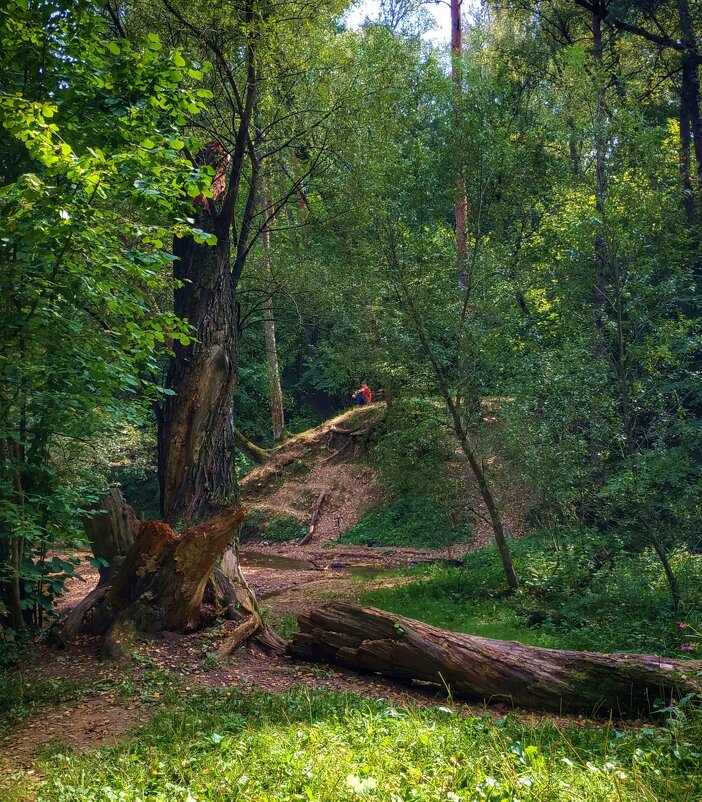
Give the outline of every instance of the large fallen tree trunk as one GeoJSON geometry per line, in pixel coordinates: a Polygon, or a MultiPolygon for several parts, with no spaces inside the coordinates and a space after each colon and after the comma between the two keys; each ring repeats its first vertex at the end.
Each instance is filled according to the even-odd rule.
{"type": "Polygon", "coordinates": [[[326,661],[407,681],[422,681],[442,686],[452,694],[478,700],[505,702],[526,708],[560,711],[585,710],[595,714],[637,715],[651,713],[658,699],[668,702],[689,693],[699,694],[702,690],[702,661],[680,661],[648,655],[610,654],[554,650],[448,632],[417,621],[374,609],[337,603],[321,607],[299,617],[300,632],[294,635],[288,649],[293,656],[313,661],[326,661]]]}
{"type": "Polygon", "coordinates": [[[246,475],[240,482],[241,497],[245,502],[254,501],[268,493],[271,483],[280,477],[290,466],[308,463],[309,467],[320,458],[328,459],[356,458],[366,450],[371,432],[385,417],[387,410],[386,404],[381,402],[352,409],[314,428],[288,438],[281,444],[265,453],[265,459],[257,460],[260,464],[246,475]]]}

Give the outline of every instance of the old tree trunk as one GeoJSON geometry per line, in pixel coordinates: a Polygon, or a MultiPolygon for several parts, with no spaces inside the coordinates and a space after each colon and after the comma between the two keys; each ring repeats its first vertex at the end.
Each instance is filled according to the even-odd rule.
{"type": "Polygon", "coordinates": [[[79,632],[104,635],[108,654],[119,659],[125,655],[130,634],[135,630],[153,633],[165,630],[188,632],[197,629],[202,623],[203,601],[209,601],[214,615],[235,616],[235,594],[210,581],[210,575],[216,561],[246,516],[243,508],[230,508],[201,525],[190,527],[179,536],[165,522],[153,521],[142,524],[139,534],[118,570],[111,585],[99,585],[72,612],[65,622],[60,636],[66,642],[79,632]]]}
{"type": "Polygon", "coordinates": [[[174,292],[174,312],[192,326],[196,334],[188,344],[174,344],[166,380],[167,397],[158,411],[158,459],[162,520],[142,524],[135,542],[128,551],[110,584],[102,583],[78,605],[66,621],[59,637],[65,642],[81,631],[104,635],[108,653],[118,659],[126,655],[131,632],[192,631],[203,624],[202,604],[210,607],[211,613],[241,621],[223,648],[230,651],[252,635],[269,648],[279,649],[283,642],[263,625],[256,601],[238,566],[237,533],[246,513],[240,506],[234,459],[233,396],[237,372],[237,343],[236,284],[240,270],[233,270],[230,257],[232,220],[225,177],[230,158],[219,143],[213,142],[197,155],[196,162],[209,164],[215,168],[212,199],[195,198],[197,228],[216,236],[216,244],[197,242],[191,236],[174,239],[174,278],[180,283],[174,292]],[[230,548],[220,571],[214,565],[226,548],[230,548]],[[169,524],[184,523],[183,535],[177,535],[169,524]]]}
{"type": "Polygon", "coordinates": [[[201,520],[220,509],[237,502],[237,486],[234,466],[233,395],[236,379],[237,355],[236,289],[230,263],[228,230],[224,230],[204,212],[199,217],[198,224],[218,237],[216,245],[197,244],[190,236],[174,240],[174,277],[183,283],[174,293],[174,311],[181,319],[187,319],[197,332],[197,338],[187,345],[175,344],[166,379],[167,396],[158,415],[159,474],[162,516],[167,522],[201,520]]]}
{"type": "Polygon", "coordinates": [[[702,661],[680,661],[648,655],[608,654],[554,650],[448,632],[417,621],[370,608],[365,609],[345,604],[331,604],[299,617],[300,632],[295,634],[289,648],[291,655],[310,660],[325,660],[407,681],[419,681],[436,685],[455,695],[480,700],[506,702],[525,708],[564,711],[585,710],[591,713],[624,715],[651,713],[657,699],[665,701],[702,690],[702,682],[699,677],[702,661]]]}

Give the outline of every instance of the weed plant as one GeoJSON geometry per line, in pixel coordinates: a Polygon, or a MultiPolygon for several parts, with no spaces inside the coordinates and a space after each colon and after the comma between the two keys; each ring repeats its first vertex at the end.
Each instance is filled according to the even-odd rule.
{"type": "Polygon", "coordinates": [[[241,542],[259,541],[264,540],[275,542],[284,542],[302,539],[307,530],[295,517],[286,515],[277,515],[269,519],[262,510],[254,509],[248,515],[241,532],[240,537],[241,542]]]}
{"type": "Polygon", "coordinates": [[[12,668],[0,669],[0,739],[14,725],[22,719],[43,706],[80,699],[84,691],[80,682],[67,679],[50,679],[42,678],[12,668]]]}
{"type": "MultiPolygon", "coordinates": [[[[37,766],[43,779],[34,790],[41,802],[114,802],[118,800],[148,800],[154,802],[322,802],[433,800],[452,802],[558,802],[606,800],[668,802],[692,802],[702,795],[702,716],[690,706],[664,712],[661,726],[632,729],[557,724],[548,719],[521,720],[511,715],[501,719],[479,714],[465,717],[444,706],[431,709],[395,707],[385,702],[300,688],[278,696],[256,691],[250,695],[220,690],[202,691],[156,714],[152,722],[119,745],[80,755],[59,747],[44,753],[37,766]]],[[[5,802],[20,802],[10,787],[5,802]]]]}

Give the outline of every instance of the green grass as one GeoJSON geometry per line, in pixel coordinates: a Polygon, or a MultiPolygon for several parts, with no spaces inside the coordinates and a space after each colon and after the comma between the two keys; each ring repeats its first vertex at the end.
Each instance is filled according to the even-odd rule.
{"type": "MultiPolygon", "coordinates": [[[[363,798],[369,802],[414,800],[542,802],[613,800],[694,801],[702,794],[702,717],[681,707],[668,716],[662,726],[627,732],[610,726],[560,728],[547,720],[525,724],[511,716],[497,721],[486,715],[464,717],[445,707],[431,709],[407,708],[324,691],[300,689],[279,696],[258,692],[249,695],[219,690],[203,691],[155,715],[154,720],[119,745],[80,755],[57,747],[40,757],[38,768],[43,779],[34,790],[39,802],[147,802],[346,802],[363,798]]],[[[5,802],[20,802],[10,787],[5,802]]]]}
{"type": "Polygon", "coordinates": [[[339,543],[379,547],[391,546],[442,549],[457,543],[469,541],[473,533],[464,521],[455,528],[447,511],[441,504],[434,500],[424,496],[413,495],[400,497],[391,501],[383,507],[371,510],[365,514],[357,524],[345,532],[339,539],[339,543]]]}
{"type": "Polygon", "coordinates": [[[654,554],[646,553],[633,557],[624,555],[596,570],[589,561],[568,547],[558,549],[546,538],[531,537],[512,544],[516,569],[522,583],[518,592],[508,597],[500,561],[495,548],[488,547],[467,555],[462,568],[429,567],[421,569],[424,576],[409,584],[366,592],[361,598],[362,603],[421,620],[449,630],[546,647],[600,651],[652,652],[680,657],[702,657],[702,640],[699,636],[702,605],[702,557],[680,552],[672,560],[683,591],[684,612],[672,608],[663,572],[654,554]],[[679,627],[684,618],[688,627],[679,627]]]}

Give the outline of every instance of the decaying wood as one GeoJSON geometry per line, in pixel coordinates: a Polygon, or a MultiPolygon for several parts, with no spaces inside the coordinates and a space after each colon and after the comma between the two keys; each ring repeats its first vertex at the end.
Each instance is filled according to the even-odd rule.
{"type": "Polygon", "coordinates": [[[246,512],[243,508],[228,509],[201,525],[189,527],[179,536],[166,524],[160,521],[152,521],[142,525],[138,538],[126,556],[111,585],[92,592],[66,620],[61,638],[66,642],[82,631],[105,635],[107,652],[120,657],[120,643],[127,628],[131,627],[136,631],[156,632],[162,630],[189,632],[200,627],[203,597],[215,563],[244,519],[246,512]]]}
{"type": "Polygon", "coordinates": [[[229,655],[255,634],[262,627],[262,622],[258,614],[252,614],[243,620],[225,640],[220,646],[217,651],[217,658],[221,659],[229,655]]]}
{"type": "Polygon", "coordinates": [[[90,509],[94,514],[86,515],[83,520],[83,526],[95,558],[102,560],[108,564],[99,568],[102,584],[106,581],[114,571],[115,561],[126,555],[133,544],[140,530],[141,522],[117,488],[112,488],[90,509]]]}
{"type": "Polygon", "coordinates": [[[67,643],[73,640],[79,632],[82,627],[84,616],[103,599],[109,590],[109,586],[105,585],[98,585],[71,611],[62,624],[59,637],[63,643],[67,643]]]}
{"type": "Polygon", "coordinates": [[[233,652],[245,641],[253,637],[260,646],[266,650],[280,655],[285,651],[286,643],[273,629],[265,624],[256,598],[245,579],[241,570],[238,552],[238,538],[234,540],[222,557],[221,572],[231,584],[235,592],[238,605],[248,616],[244,620],[218,649],[217,656],[221,658],[233,652]]]}
{"type": "Polygon", "coordinates": [[[316,525],[321,509],[323,503],[327,495],[327,491],[323,491],[319,495],[315,503],[309,525],[306,534],[299,540],[298,545],[304,545],[310,540],[314,533],[316,525]]]}
{"type": "Polygon", "coordinates": [[[247,474],[240,483],[240,491],[242,499],[247,501],[256,499],[267,492],[271,483],[284,473],[286,469],[294,463],[301,464],[307,460],[311,463],[327,450],[336,451],[335,457],[345,449],[349,458],[358,456],[366,447],[366,441],[373,428],[385,418],[387,408],[385,403],[375,403],[351,410],[314,428],[288,438],[280,445],[267,452],[267,460],[247,474]],[[353,448],[346,449],[352,442],[353,448]]]}
{"type": "Polygon", "coordinates": [[[637,715],[651,713],[658,698],[666,702],[686,694],[702,692],[702,661],[681,661],[649,655],[609,654],[554,650],[448,632],[417,621],[372,608],[364,608],[338,603],[321,607],[299,617],[300,632],[294,635],[288,649],[293,656],[307,660],[335,662],[359,670],[374,672],[402,680],[429,682],[450,690],[451,694],[479,700],[505,702],[524,708],[563,711],[584,710],[594,714],[637,715]]]}

